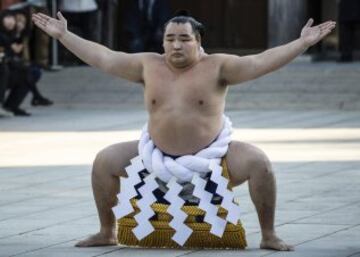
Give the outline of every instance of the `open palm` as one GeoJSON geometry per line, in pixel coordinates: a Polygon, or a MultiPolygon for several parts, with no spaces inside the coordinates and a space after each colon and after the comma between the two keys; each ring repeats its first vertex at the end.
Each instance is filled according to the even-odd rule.
{"type": "Polygon", "coordinates": [[[58,12],[57,15],[59,19],[52,18],[44,14],[40,13],[35,14],[31,17],[36,26],[38,27],[49,35],[53,37],[58,39],[62,37],[62,35],[64,35],[67,30],[67,22],[66,20],[60,12],[58,12]]]}
{"type": "Polygon", "coordinates": [[[311,27],[313,23],[313,19],[309,19],[309,20],[303,28],[301,32],[301,37],[304,41],[307,46],[309,47],[317,43],[318,42],[330,33],[335,27],[336,23],[332,21],[328,21],[323,23],[316,26],[311,27]]]}

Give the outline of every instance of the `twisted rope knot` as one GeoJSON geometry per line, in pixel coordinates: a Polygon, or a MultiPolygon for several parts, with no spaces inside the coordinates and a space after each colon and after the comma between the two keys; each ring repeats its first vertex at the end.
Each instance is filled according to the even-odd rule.
{"type": "Polygon", "coordinates": [[[223,126],[222,130],[215,141],[206,148],[193,155],[185,155],[174,159],[168,156],[164,156],[161,150],[157,148],[150,137],[147,123],[143,128],[138,147],[139,154],[143,161],[145,168],[151,173],[155,173],[156,177],[165,182],[169,182],[174,175],[180,183],[189,182],[192,180],[194,174],[198,173],[202,178],[206,173],[210,172],[209,166],[211,161],[215,161],[219,165],[222,157],[228,152],[228,146],[231,141],[232,128],[232,124],[229,118],[224,115],[223,118],[223,126]]]}

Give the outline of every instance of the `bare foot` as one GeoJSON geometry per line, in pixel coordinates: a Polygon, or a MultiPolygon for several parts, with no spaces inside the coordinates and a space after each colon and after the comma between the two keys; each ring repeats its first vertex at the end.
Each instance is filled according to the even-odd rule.
{"type": "Polygon", "coordinates": [[[294,246],[286,244],[286,243],[275,235],[273,235],[262,239],[260,246],[261,249],[271,249],[281,251],[294,251],[294,246]]]}
{"type": "Polygon", "coordinates": [[[87,247],[102,246],[106,246],[117,245],[117,239],[115,234],[110,235],[106,235],[100,232],[91,236],[90,236],[84,240],[80,241],[76,244],[74,245],[77,247],[87,247]]]}

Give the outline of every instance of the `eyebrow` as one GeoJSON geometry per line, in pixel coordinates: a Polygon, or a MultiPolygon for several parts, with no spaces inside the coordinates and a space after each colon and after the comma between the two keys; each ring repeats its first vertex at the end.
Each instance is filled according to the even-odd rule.
{"type": "MultiPolygon", "coordinates": [[[[183,37],[192,37],[188,34],[181,34],[178,36],[183,37]]],[[[166,34],[166,37],[174,37],[177,35],[175,34],[166,34]]]]}

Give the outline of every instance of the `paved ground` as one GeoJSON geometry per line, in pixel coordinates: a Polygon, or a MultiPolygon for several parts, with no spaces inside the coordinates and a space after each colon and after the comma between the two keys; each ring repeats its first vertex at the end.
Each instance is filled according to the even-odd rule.
{"type": "MultiPolygon", "coordinates": [[[[103,88],[96,87],[93,79],[110,84],[116,82],[101,75],[77,78],[73,72],[81,72],[84,68],[78,68],[56,73],[48,74],[42,85],[46,93],[60,104],[50,108],[30,108],[33,116],[29,118],[0,119],[0,256],[130,256],[219,256],[290,256],[349,257],[360,256],[360,191],[358,186],[360,179],[360,112],[356,110],[348,111],[339,111],[333,98],[329,98],[330,105],[324,104],[310,110],[306,105],[296,105],[293,111],[267,110],[262,104],[258,109],[238,111],[235,99],[230,101],[227,113],[234,122],[234,139],[252,143],[263,149],[272,160],[278,181],[278,204],[276,225],[279,235],[296,246],[296,252],[282,253],[258,249],[260,235],[255,211],[251,203],[246,184],[235,189],[243,211],[241,218],[246,229],[249,246],[246,251],[198,251],[133,249],[122,246],[81,249],[73,247],[74,243],[97,230],[98,222],[90,185],[91,163],[97,151],[111,143],[134,139],[139,136],[141,126],[146,120],[146,114],[141,108],[141,104],[132,104],[132,99],[141,99],[141,90],[137,93],[127,84],[121,90],[130,90],[128,96],[121,96],[125,103],[116,104],[116,90],[104,89],[104,93],[96,96],[95,92],[101,93],[103,88]],[[75,87],[79,81],[88,80],[91,90],[86,91],[86,85],[80,84],[82,91],[75,87]],[[49,77],[58,79],[49,85],[49,77]],[[67,82],[60,87],[60,79],[67,82]],[[101,103],[95,104],[97,99],[103,99],[101,103]],[[109,103],[104,105],[104,100],[109,98],[109,103]]],[[[357,64],[348,66],[351,72],[340,66],[325,64],[323,70],[314,65],[323,72],[330,67],[345,80],[337,85],[346,85],[354,98],[358,97],[355,79],[359,74],[357,64]]],[[[282,76],[289,77],[283,70],[278,76],[269,77],[269,86],[275,81],[286,84],[282,76]]],[[[300,79],[292,82],[305,88],[300,79]]],[[[296,72],[297,63],[287,69],[296,72]]],[[[322,87],[318,84],[309,85],[312,89],[322,87]]],[[[285,106],[290,106],[291,101],[283,99],[285,106]]],[[[266,77],[261,83],[266,84],[266,77]]]]}

